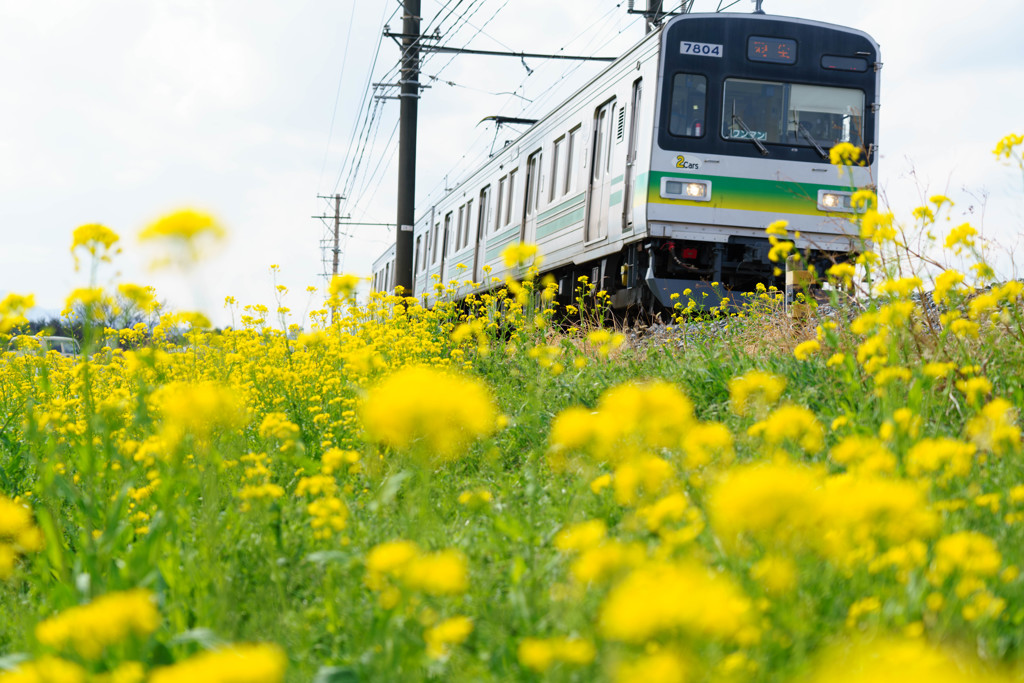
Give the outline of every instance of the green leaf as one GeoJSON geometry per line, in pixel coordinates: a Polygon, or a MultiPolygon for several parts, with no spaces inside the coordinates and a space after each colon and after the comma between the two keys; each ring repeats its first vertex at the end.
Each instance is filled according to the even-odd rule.
{"type": "Polygon", "coordinates": [[[313,683],[357,683],[359,678],[355,670],[348,667],[329,667],[325,666],[320,668],[313,679],[313,683]]]}
{"type": "Polygon", "coordinates": [[[382,485],[379,499],[380,503],[386,505],[394,501],[398,494],[403,483],[412,476],[409,471],[404,470],[387,478],[382,485]]]}
{"type": "Polygon", "coordinates": [[[330,550],[328,551],[319,551],[308,554],[304,559],[308,562],[320,565],[331,563],[339,563],[349,558],[349,553],[338,550],[330,550]]]}
{"type": "Polygon", "coordinates": [[[63,540],[58,532],[49,508],[41,506],[35,511],[37,522],[44,535],[46,556],[52,568],[59,574],[64,574],[64,551],[63,540]]]}
{"type": "Polygon", "coordinates": [[[207,628],[194,628],[178,634],[172,637],[168,643],[172,646],[187,644],[197,644],[204,649],[210,650],[222,647],[228,644],[225,640],[221,638],[213,631],[207,628]]]}
{"type": "Polygon", "coordinates": [[[12,671],[16,669],[19,664],[30,659],[30,655],[26,653],[14,653],[1,657],[0,658],[0,671],[12,671]]]}

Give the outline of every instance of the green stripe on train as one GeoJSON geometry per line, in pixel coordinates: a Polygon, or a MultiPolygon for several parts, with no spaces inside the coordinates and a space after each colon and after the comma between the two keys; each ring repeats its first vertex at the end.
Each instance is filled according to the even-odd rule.
{"type": "Polygon", "coordinates": [[[831,215],[817,209],[817,196],[819,190],[849,191],[849,187],[797,182],[662,172],[651,172],[648,184],[648,203],[770,212],[820,216],[831,215]],[[660,194],[661,179],[665,177],[711,181],[711,198],[710,202],[663,198],[660,194]]]}
{"type": "Polygon", "coordinates": [[[538,226],[556,214],[573,206],[574,204],[583,202],[585,198],[585,192],[568,199],[549,209],[539,214],[537,218],[538,226]]]}
{"type": "Polygon", "coordinates": [[[581,203],[578,208],[568,213],[537,228],[536,233],[537,239],[541,239],[572,225],[583,221],[585,212],[584,206],[581,203]]]}
{"type": "Polygon", "coordinates": [[[488,262],[498,257],[505,246],[518,238],[520,233],[519,229],[520,225],[515,225],[503,232],[489,238],[485,257],[488,262]]]}

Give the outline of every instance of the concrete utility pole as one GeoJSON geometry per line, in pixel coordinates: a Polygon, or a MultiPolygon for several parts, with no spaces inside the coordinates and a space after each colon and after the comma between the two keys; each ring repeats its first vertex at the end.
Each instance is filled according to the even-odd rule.
{"type": "Polygon", "coordinates": [[[394,270],[396,287],[400,286],[407,295],[412,293],[413,235],[415,219],[415,185],[419,78],[420,0],[404,0],[402,51],[402,62],[400,76],[400,115],[398,181],[396,246],[394,270]]]}
{"type": "MultiPolygon", "coordinates": [[[[439,40],[440,34],[425,36],[420,35],[420,0],[403,0],[403,29],[401,33],[392,33],[387,27],[383,35],[396,39],[401,38],[402,57],[399,84],[400,113],[396,246],[394,271],[396,287],[401,286],[407,295],[412,293],[413,275],[413,242],[415,218],[415,184],[418,102],[420,90],[426,87],[419,83],[419,52],[431,52],[527,58],[562,59],[588,61],[615,61],[615,57],[595,57],[515,52],[483,51],[424,44],[422,40],[439,40]]],[[[388,99],[392,96],[381,96],[388,99]]]]}
{"type": "Polygon", "coordinates": [[[335,203],[334,228],[333,233],[333,250],[332,277],[338,275],[339,267],[339,254],[340,250],[339,245],[340,219],[340,205],[341,197],[339,193],[334,195],[335,203]]]}
{"type": "Polygon", "coordinates": [[[331,277],[338,275],[339,271],[340,241],[340,228],[342,216],[340,214],[340,204],[343,197],[339,194],[333,195],[318,195],[318,198],[325,199],[333,199],[335,208],[333,217],[327,215],[313,216],[324,221],[333,219],[333,235],[332,264],[331,277]]]}

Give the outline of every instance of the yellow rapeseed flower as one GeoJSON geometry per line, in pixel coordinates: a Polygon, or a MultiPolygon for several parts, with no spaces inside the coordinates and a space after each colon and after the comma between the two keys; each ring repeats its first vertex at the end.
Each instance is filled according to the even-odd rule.
{"type": "Polygon", "coordinates": [[[37,660],[18,663],[12,671],[0,671],[0,683],[86,683],[93,679],[88,679],[86,670],[76,663],[50,655],[45,655],[37,660]]]}
{"type": "Polygon", "coordinates": [[[34,523],[30,509],[21,502],[11,500],[0,493],[0,581],[10,578],[13,573],[15,564],[20,555],[41,550],[43,546],[43,536],[34,523]]]}
{"type": "Polygon", "coordinates": [[[799,446],[802,450],[812,453],[819,451],[823,445],[824,432],[814,413],[803,407],[790,404],[785,404],[776,409],[765,419],[752,425],[748,430],[749,435],[762,438],[768,444],[778,446],[788,442],[799,446]]]}
{"type": "Polygon", "coordinates": [[[27,325],[29,321],[25,315],[35,304],[34,294],[20,295],[13,293],[8,293],[0,302],[0,334],[5,334],[14,328],[23,325],[27,325]]]}
{"type": "Polygon", "coordinates": [[[1004,158],[1009,159],[1016,147],[1024,144],[1024,136],[1016,134],[1008,134],[997,142],[996,146],[993,150],[993,154],[998,158],[1004,158]]]}
{"type": "Polygon", "coordinates": [[[767,593],[774,595],[782,595],[790,592],[796,587],[798,578],[798,569],[796,564],[789,556],[769,554],[750,567],[750,577],[764,588],[767,593]]]}
{"type": "Polygon", "coordinates": [[[812,339],[802,342],[796,346],[793,353],[796,359],[802,361],[806,360],[809,358],[821,348],[820,341],[812,339]]]}
{"type": "Polygon", "coordinates": [[[645,383],[626,383],[605,391],[600,398],[595,412],[576,407],[561,412],[554,420],[549,437],[553,454],[584,451],[594,460],[602,462],[615,462],[634,457],[638,452],[679,447],[693,419],[693,405],[689,398],[673,385],[662,381],[645,383]]]}
{"type": "Polygon", "coordinates": [[[833,146],[830,150],[829,154],[831,163],[838,166],[845,165],[851,165],[855,163],[860,159],[861,149],[848,142],[842,142],[833,146]]]}
{"type": "Polygon", "coordinates": [[[97,598],[88,604],[70,608],[37,624],[35,632],[36,638],[41,644],[60,650],[72,650],[87,659],[98,659],[106,648],[122,643],[132,635],[143,637],[153,633],[159,625],[160,619],[153,594],[149,590],[137,589],[129,591],[112,593],[97,598]]]}
{"type": "Polygon", "coordinates": [[[733,467],[710,488],[706,507],[712,529],[726,548],[741,548],[747,536],[765,545],[802,545],[815,535],[823,481],[820,471],[805,466],[780,461],[733,467]]]}
{"type": "Polygon", "coordinates": [[[487,388],[477,380],[421,366],[403,368],[388,376],[368,392],[360,407],[360,418],[369,438],[377,443],[401,450],[411,450],[422,462],[449,461],[460,457],[473,440],[490,434],[496,429],[497,411],[487,388]]]}
{"type": "Polygon", "coordinates": [[[339,305],[344,301],[352,298],[357,287],[362,278],[356,275],[347,274],[333,276],[328,287],[328,291],[330,298],[329,305],[339,305]]]}
{"type": "Polygon", "coordinates": [[[824,650],[807,681],[811,683],[908,683],[912,681],[934,683],[1008,683],[1012,678],[989,671],[973,656],[953,650],[942,650],[921,638],[884,638],[859,641],[851,645],[846,639],[824,650]]]}
{"type": "Polygon", "coordinates": [[[424,636],[428,656],[434,659],[439,659],[445,656],[451,647],[463,643],[473,631],[473,623],[470,618],[463,616],[455,616],[447,619],[425,631],[424,636]]]}
{"type": "Polygon", "coordinates": [[[536,244],[514,243],[504,249],[501,254],[504,263],[507,268],[511,268],[523,265],[532,264],[536,266],[540,265],[542,258],[538,253],[538,248],[536,244]]]}
{"type": "Polygon", "coordinates": [[[923,284],[922,280],[917,276],[908,277],[886,280],[879,284],[877,290],[880,294],[884,294],[904,299],[908,298],[913,292],[920,290],[923,284]]]}
{"type": "Polygon", "coordinates": [[[730,405],[733,413],[739,416],[745,416],[749,414],[760,416],[777,403],[786,385],[785,379],[761,371],[753,370],[729,381],[730,405]]]}
{"type": "Polygon", "coordinates": [[[1001,398],[996,398],[984,406],[979,414],[969,420],[966,429],[967,435],[980,450],[993,453],[997,455],[1004,455],[1018,449],[1021,443],[1021,430],[1017,423],[1017,411],[1009,401],[1001,398]]]}
{"type": "Polygon", "coordinates": [[[244,424],[246,417],[245,407],[240,403],[237,393],[226,386],[211,382],[192,383],[176,382],[161,387],[152,394],[150,400],[162,417],[162,432],[169,441],[176,442],[189,433],[201,438],[206,438],[219,431],[237,429],[244,424]]]}
{"type": "Polygon", "coordinates": [[[598,630],[607,639],[634,643],[642,643],[664,632],[686,631],[693,635],[741,643],[756,640],[758,633],[754,623],[756,614],[750,600],[733,580],[723,573],[714,572],[693,562],[673,563],[652,562],[635,569],[610,591],[603,602],[598,619],[598,630]]]}
{"type": "Polygon", "coordinates": [[[560,662],[572,665],[587,665],[596,657],[596,649],[590,641],[577,638],[569,638],[557,636],[549,638],[525,638],[520,641],[517,650],[517,657],[521,665],[538,673],[542,673],[548,670],[553,664],[560,662]]]}
{"type": "Polygon", "coordinates": [[[945,577],[955,572],[973,576],[994,576],[1000,571],[1002,564],[1002,557],[993,539],[979,532],[971,531],[958,531],[943,537],[936,542],[932,570],[936,577],[945,577]]]}
{"type": "Polygon", "coordinates": [[[974,237],[978,234],[976,229],[968,223],[964,223],[950,230],[946,237],[944,243],[945,248],[953,250],[958,255],[961,251],[962,247],[971,247],[975,246],[974,237]]]}
{"type": "Polygon", "coordinates": [[[183,240],[189,242],[203,235],[210,235],[218,239],[226,235],[225,230],[213,216],[207,213],[190,209],[183,209],[164,216],[147,226],[139,235],[140,241],[147,241],[165,239],[183,240]]]}
{"type": "Polygon", "coordinates": [[[191,209],[185,209],[171,213],[156,220],[139,233],[139,240],[144,243],[159,244],[168,252],[152,262],[150,267],[157,268],[172,265],[186,268],[200,259],[206,246],[221,241],[227,234],[222,225],[211,214],[191,209]]]}
{"type": "Polygon", "coordinates": [[[150,674],[149,683],[279,683],[283,681],[287,664],[287,656],[279,646],[272,644],[236,644],[218,650],[203,652],[171,666],[157,669],[150,674]]]}
{"type": "Polygon", "coordinates": [[[120,238],[113,230],[101,224],[93,223],[79,226],[73,231],[71,251],[73,255],[76,271],[79,266],[77,251],[83,247],[90,255],[106,262],[110,262],[110,250],[120,238]]]}
{"type": "Polygon", "coordinates": [[[950,294],[958,291],[957,286],[964,282],[964,275],[954,270],[947,270],[935,277],[934,283],[933,299],[937,305],[947,302],[950,294]]]}
{"type": "Polygon", "coordinates": [[[447,549],[437,552],[415,556],[406,566],[401,575],[401,580],[408,588],[432,595],[453,595],[464,593],[469,588],[468,561],[464,554],[454,549],[447,549]]]}
{"type": "Polygon", "coordinates": [[[563,552],[577,552],[585,550],[598,544],[604,540],[607,534],[607,526],[603,519],[590,519],[570,525],[558,532],[554,539],[554,544],[557,549],[563,552]]]}
{"type": "Polygon", "coordinates": [[[569,569],[570,573],[575,581],[582,585],[588,585],[605,581],[617,574],[622,570],[640,565],[646,559],[646,551],[640,543],[627,543],[616,540],[612,540],[587,548],[572,560],[569,569]]]}
{"type": "Polygon", "coordinates": [[[734,458],[734,446],[732,434],[724,424],[713,422],[697,422],[685,433],[681,446],[686,455],[685,466],[690,469],[696,469],[713,463],[718,464],[728,464],[734,458]]]}
{"type": "Polygon", "coordinates": [[[967,399],[968,404],[973,406],[978,404],[980,399],[989,395],[993,388],[991,383],[986,377],[978,376],[956,381],[955,384],[956,388],[965,394],[967,399]]]}
{"type": "Polygon", "coordinates": [[[642,655],[635,659],[622,662],[615,669],[615,683],[633,683],[642,681],[646,683],[686,683],[691,680],[692,667],[679,655],[669,651],[657,651],[642,655]]]}
{"type": "Polygon", "coordinates": [[[834,264],[826,270],[826,274],[835,280],[840,281],[847,287],[851,287],[853,278],[856,274],[856,269],[855,265],[848,262],[834,264]]]}
{"type": "Polygon", "coordinates": [[[831,459],[838,464],[845,466],[848,470],[869,473],[891,473],[895,471],[897,462],[894,454],[878,438],[855,435],[845,438],[833,447],[829,453],[831,459]]]}

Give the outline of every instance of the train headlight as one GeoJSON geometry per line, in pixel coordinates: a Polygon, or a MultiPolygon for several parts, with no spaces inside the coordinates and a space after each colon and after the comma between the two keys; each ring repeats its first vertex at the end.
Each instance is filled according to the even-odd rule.
{"type": "Polygon", "coordinates": [[[686,183],[685,187],[687,196],[694,198],[704,198],[707,193],[707,186],[701,183],[691,183],[686,183]]]}
{"type": "Polygon", "coordinates": [[[847,192],[824,190],[818,190],[817,209],[832,212],[852,212],[855,210],[852,204],[852,193],[847,192]]]}
{"type": "Polygon", "coordinates": [[[663,178],[661,186],[661,197],[668,199],[682,199],[692,201],[709,201],[711,196],[711,181],[697,180],[663,178]]]}

